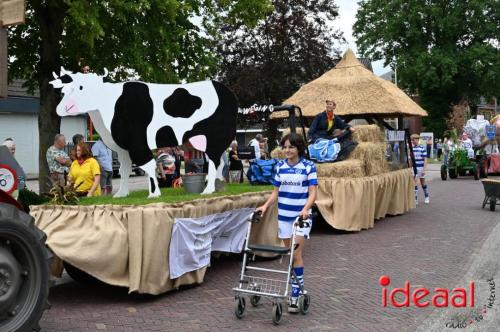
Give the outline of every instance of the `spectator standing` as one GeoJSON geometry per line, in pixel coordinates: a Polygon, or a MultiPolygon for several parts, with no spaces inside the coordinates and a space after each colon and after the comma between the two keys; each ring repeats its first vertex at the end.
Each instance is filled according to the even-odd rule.
{"type": "Polygon", "coordinates": [[[112,150],[107,147],[100,138],[92,147],[91,151],[93,156],[97,161],[100,167],[100,185],[103,195],[110,195],[112,192],[112,179],[113,175],[112,160],[112,150]]]}
{"type": "Polygon", "coordinates": [[[249,142],[249,146],[250,146],[254,147],[255,153],[255,159],[261,159],[260,146],[261,141],[263,141],[263,137],[262,134],[257,134],[254,139],[253,139],[249,142]]]}
{"type": "Polygon", "coordinates": [[[7,138],[3,141],[2,145],[7,147],[12,155],[13,156],[15,155],[16,147],[14,140],[11,138],[7,138]]]}
{"type": "Polygon", "coordinates": [[[239,183],[243,182],[243,165],[242,160],[239,159],[237,150],[238,146],[238,144],[236,140],[232,142],[230,146],[231,148],[229,152],[229,177],[230,183],[239,183]]]}
{"type": "Polygon", "coordinates": [[[78,143],[83,142],[84,142],[84,136],[80,134],[76,134],[72,136],[73,147],[70,152],[70,158],[73,162],[76,158],[76,147],[78,143]]]}
{"type": "Polygon", "coordinates": [[[438,161],[441,161],[441,159],[443,152],[443,142],[442,144],[441,139],[438,139],[437,142],[436,147],[437,145],[437,155],[438,161]]]}
{"type": "Polygon", "coordinates": [[[68,165],[69,167],[71,164],[71,160],[64,150],[66,143],[65,136],[61,134],[57,134],[54,139],[53,145],[47,150],[46,155],[46,159],[48,164],[50,176],[53,184],[58,184],[64,186],[66,182],[66,176],[69,171],[68,165]]]}
{"type": "Polygon", "coordinates": [[[85,196],[89,197],[101,195],[100,180],[100,168],[97,160],[92,157],[91,152],[87,144],[80,142],[76,147],[76,160],[71,165],[69,175],[69,179],[80,196],[85,196]]]}

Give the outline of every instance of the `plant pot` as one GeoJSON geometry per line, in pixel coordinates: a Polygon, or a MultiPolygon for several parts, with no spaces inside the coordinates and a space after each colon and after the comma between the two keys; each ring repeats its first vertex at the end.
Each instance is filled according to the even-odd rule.
{"type": "Polygon", "coordinates": [[[183,186],[187,192],[192,193],[201,193],[204,189],[206,185],[206,173],[196,173],[194,174],[186,174],[181,176],[182,180],[183,186]]]}

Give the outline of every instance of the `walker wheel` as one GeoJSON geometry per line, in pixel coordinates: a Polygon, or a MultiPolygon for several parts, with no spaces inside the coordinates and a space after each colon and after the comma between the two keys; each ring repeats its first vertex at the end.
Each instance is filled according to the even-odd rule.
{"type": "Polygon", "coordinates": [[[275,303],[273,306],[272,315],[273,324],[278,325],[281,323],[283,311],[282,313],[282,307],[281,303],[275,303]]]}
{"type": "Polygon", "coordinates": [[[298,302],[299,310],[301,313],[301,314],[305,315],[309,312],[310,302],[310,295],[306,294],[302,294],[304,295],[300,295],[298,302]]]}
{"type": "Polygon", "coordinates": [[[237,296],[235,302],[235,314],[237,318],[241,319],[243,316],[245,312],[245,308],[246,306],[245,302],[245,298],[241,296],[237,296]]]}
{"type": "MultiPolygon", "coordinates": [[[[252,295],[250,298],[251,305],[255,307],[259,305],[261,298],[261,296],[259,295],[252,295]]],[[[255,291],[259,291],[261,290],[260,286],[254,286],[253,289],[255,291]]]]}
{"type": "Polygon", "coordinates": [[[253,306],[255,307],[259,305],[261,298],[261,296],[259,295],[253,295],[250,297],[250,301],[252,305],[253,306]]]}

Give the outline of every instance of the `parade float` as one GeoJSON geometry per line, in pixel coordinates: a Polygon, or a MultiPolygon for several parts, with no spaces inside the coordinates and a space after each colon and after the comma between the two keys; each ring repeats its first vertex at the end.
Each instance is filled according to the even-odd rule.
{"type": "MultiPolygon", "coordinates": [[[[237,98],[219,82],[208,81],[177,85],[150,84],[142,82],[106,83],[103,78],[107,75],[72,73],[61,68],[59,75],[54,73],[53,88],[62,89],[64,96],[56,109],[60,117],[88,113],[105,144],[119,154],[121,175],[120,186],[113,199],[98,199],[85,206],[85,198],[75,205],[48,204],[32,206],[30,213],[35,218],[37,226],[47,234],[47,244],[54,253],[53,275],[61,276],[64,267],[73,278],[79,281],[97,279],[108,284],[125,287],[131,292],[159,294],[184,285],[202,282],[213,251],[240,253],[245,238],[246,222],[255,208],[264,203],[270,193],[271,187],[252,187],[247,194],[239,190],[216,193],[216,180],[222,180],[222,154],[236,135],[237,98]],[[204,153],[209,163],[206,185],[202,194],[187,194],[183,188],[160,190],[156,176],[156,164],[151,151],[158,148],[179,146],[186,144],[204,153]],[[149,194],[141,191],[142,199],[130,200],[128,186],[130,167],[133,162],[145,171],[149,194]]],[[[263,221],[256,228],[251,241],[256,244],[280,244],[277,234],[277,224],[270,221],[276,217],[277,211],[275,206],[263,216],[263,221]]],[[[62,189],[57,193],[69,192],[62,189]]]]}
{"type": "MultiPolygon", "coordinates": [[[[336,229],[351,231],[357,231],[374,227],[374,221],[389,215],[403,214],[415,207],[414,180],[414,172],[408,163],[408,131],[394,129],[384,120],[388,118],[398,118],[401,129],[403,117],[426,116],[426,112],[394,84],[376,76],[361,63],[349,49],[335,68],[309,83],[304,85],[283,104],[297,105],[301,109],[303,116],[310,119],[325,109],[325,100],[335,100],[337,107],[334,113],[343,117],[347,121],[355,119],[364,119],[368,124],[354,126],[353,141],[357,142],[357,146],[346,160],[330,163],[316,163],[319,185],[316,206],[326,222],[336,229]]],[[[276,120],[289,116],[284,112],[275,112],[270,117],[276,120]]]]}

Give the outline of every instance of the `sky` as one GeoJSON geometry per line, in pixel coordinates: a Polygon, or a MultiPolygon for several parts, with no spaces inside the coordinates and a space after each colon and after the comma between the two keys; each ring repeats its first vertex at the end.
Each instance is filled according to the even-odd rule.
{"type": "MultiPolygon", "coordinates": [[[[347,41],[347,44],[344,44],[339,47],[343,52],[347,50],[350,47],[354,52],[357,56],[357,49],[355,40],[352,34],[352,27],[356,20],[355,16],[358,8],[357,0],[335,0],[335,2],[339,8],[339,17],[337,17],[333,23],[334,28],[338,29],[344,33],[344,36],[347,41]]],[[[391,68],[383,68],[383,60],[375,62],[372,62],[373,70],[376,75],[381,75],[389,71],[391,68]]]]}

